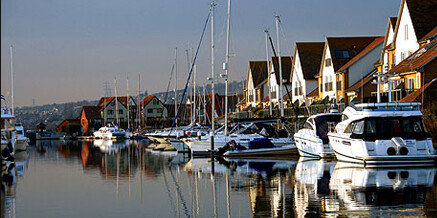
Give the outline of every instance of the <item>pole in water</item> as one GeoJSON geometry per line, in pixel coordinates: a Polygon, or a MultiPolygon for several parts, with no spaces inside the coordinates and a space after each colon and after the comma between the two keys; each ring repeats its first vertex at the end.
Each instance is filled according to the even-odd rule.
{"type": "Polygon", "coordinates": [[[214,66],[214,19],[214,10],[215,4],[214,0],[211,4],[210,8],[211,18],[211,82],[211,86],[212,102],[212,106],[211,110],[212,114],[211,119],[211,134],[210,132],[211,140],[211,157],[213,157],[214,147],[214,140],[215,128],[214,124],[215,120],[215,98],[214,81],[215,77],[214,66]]]}

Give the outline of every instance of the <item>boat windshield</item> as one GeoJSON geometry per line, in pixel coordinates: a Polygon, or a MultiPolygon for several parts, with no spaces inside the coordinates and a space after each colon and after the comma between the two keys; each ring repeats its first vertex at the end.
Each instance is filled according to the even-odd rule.
{"type": "Polygon", "coordinates": [[[328,135],[327,137],[328,132],[333,132],[337,123],[341,121],[341,114],[334,114],[336,115],[323,116],[317,117],[313,120],[315,120],[316,132],[317,136],[319,136],[322,140],[324,144],[328,143],[329,142],[328,135]]]}
{"type": "Polygon", "coordinates": [[[390,139],[394,137],[401,137],[405,139],[414,139],[423,140],[429,137],[429,135],[425,130],[420,116],[416,116],[412,117],[377,117],[367,118],[363,120],[356,121],[351,124],[352,130],[351,138],[362,138],[367,141],[374,141],[378,139],[390,139]]]}

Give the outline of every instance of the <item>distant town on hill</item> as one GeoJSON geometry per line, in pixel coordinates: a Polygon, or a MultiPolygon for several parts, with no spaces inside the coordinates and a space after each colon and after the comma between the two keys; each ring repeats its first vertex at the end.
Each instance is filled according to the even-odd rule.
{"type": "MultiPolygon", "coordinates": [[[[97,105],[99,98],[91,101],[84,100],[76,102],[72,102],[57,104],[57,103],[42,105],[29,106],[19,107],[15,109],[17,120],[17,122],[22,123],[26,130],[34,130],[39,123],[44,123],[49,130],[53,129],[65,119],[76,119],[80,114],[83,105],[84,106],[97,105]]],[[[242,94],[246,83],[246,81],[235,81],[233,82],[229,82],[229,95],[238,94],[242,94]]],[[[221,95],[224,95],[225,91],[225,83],[215,84],[215,91],[221,95]]],[[[167,97],[166,104],[174,104],[174,91],[170,90],[167,97]]],[[[164,103],[166,92],[159,92],[149,95],[155,95],[164,103]]],[[[211,92],[211,88],[209,84],[204,88],[207,94],[211,92]]],[[[203,87],[197,87],[198,90],[198,94],[203,94],[203,87]]],[[[142,98],[150,93],[146,91],[139,96],[142,98]]],[[[183,93],[183,89],[178,91],[179,100],[183,93]]]]}

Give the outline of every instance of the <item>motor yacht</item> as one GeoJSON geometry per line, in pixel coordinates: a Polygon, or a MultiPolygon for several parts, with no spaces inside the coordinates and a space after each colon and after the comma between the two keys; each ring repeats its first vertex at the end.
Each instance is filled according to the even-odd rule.
{"type": "Polygon", "coordinates": [[[371,103],[359,104],[347,107],[343,112],[342,117],[342,121],[335,126],[335,131],[328,133],[328,137],[338,160],[350,162],[355,162],[370,166],[380,164],[400,166],[399,164],[407,165],[416,164],[433,164],[437,156],[432,144],[431,137],[425,130],[422,121],[422,114],[419,109],[420,103],[371,103]]]}
{"type": "Polygon", "coordinates": [[[106,139],[106,140],[114,138],[120,138],[127,139],[131,136],[129,136],[129,132],[127,132],[123,129],[116,126],[115,126],[108,124],[107,126],[103,126],[93,133],[93,136],[99,139],[106,139]]]}
{"type": "Polygon", "coordinates": [[[294,137],[300,156],[317,158],[321,158],[334,157],[334,152],[327,136],[328,132],[332,132],[337,124],[341,119],[341,114],[336,112],[335,110],[330,113],[324,113],[310,116],[306,121],[303,128],[298,131],[294,136],[294,137]]]}
{"type": "Polygon", "coordinates": [[[16,134],[16,141],[15,150],[19,151],[23,151],[26,150],[29,143],[29,138],[24,135],[24,128],[21,123],[17,123],[15,124],[16,134]]]}

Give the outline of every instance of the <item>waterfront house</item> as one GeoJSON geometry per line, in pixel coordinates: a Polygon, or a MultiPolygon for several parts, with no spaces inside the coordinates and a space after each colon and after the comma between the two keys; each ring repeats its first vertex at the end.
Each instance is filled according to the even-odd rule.
{"type": "Polygon", "coordinates": [[[368,45],[360,52],[351,59],[339,69],[336,72],[336,85],[337,93],[336,97],[337,102],[349,102],[355,98],[360,102],[367,102],[371,96],[371,93],[375,90],[376,86],[372,85],[370,81],[372,77],[377,71],[377,67],[374,66],[375,61],[378,61],[380,57],[380,53],[383,48],[384,37],[377,37],[368,45]],[[346,93],[347,90],[350,93],[346,93]]]}
{"type": "MultiPolygon", "coordinates": [[[[432,40],[436,33],[437,19],[437,0],[402,0],[397,19],[390,19],[386,35],[386,42],[381,57],[381,65],[379,71],[384,73],[393,72],[392,69],[416,51],[423,47],[432,40]],[[393,32],[391,30],[395,24],[393,32]]],[[[421,84],[426,83],[422,78],[422,72],[409,71],[409,73],[398,74],[390,78],[392,85],[393,100],[397,101],[421,87],[421,84]]],[[[382,96],[387,96],[389,91],[388,84],[384,84],[381,88],[382,96]]]]}
{"type": "MultiPolygon", "coordinates": [[[[285,96],[286,98],[287,94],[291,91],[291,75],[292,61],[292,57],[288,56],[282,56],[280,59],[281,61],[283,86],[282,93],[279,93],[280,83],[279,58],[277,57],[272,57],[271,61],[270,62],[270,87],[272,99],[271,100],[274,105],[278,105],[279,99],[281,97],[280,94],[282,95],[282,99],[286,102],[285,96]]],[[[267,92],[267,96],[268,98],[268,94],[267,92]]]]}
{"type": "Polygon", "coordinates": [[[267,61],[250,61],[247,76],[247,80],[245,92],[246,100],[246,106],[257,107],[262,101],[266,97],[268,97],[267,79],[268,79],[267,65],[267,61]]]}
{"type": "Polygon", "coordinates": [[[90,135],[96,130],[102,126],[102,120],[99,106],[83,106],[82,109],[80,116],[80,123],[82,127],[84,136],[85,135],[90,135]]]}
{"type": "Polygon", "coordinates": [[[161,101],[160,99],[153,95],[151,95],[143,98],[140,104],[142,115],[143,123],[147,126],[155,126],[159,121],[167,119],[168,115],[168,110],[165,106],[161,101]]]}
{"type": "MultiPolygon", "coordinates": [[[[337,73],[342,67],[349,62],[349,67],[353,67],[354,75],[362,76],[361,79],[368,74],[374,66],[373,64],[377,58],[372,57],[377,53],[375,49],[371,49],[371,54],[363,55],[361,57],[356,59],[360,62],[350,61],[372,43],[379,37],[373,36],[369,36],[367,37],[326,37],[319,73],[315,76],[318,78],[318,84],[319,98],[322,99],[328,98],[329,100],[337,102],[342,99],[343,95],[338,95],[344,93],[343,84],[337,83],[337,81],[346,81],[350,84],[353,84],[359,80],[354,76],[337,73]],[[361,72],[366,72],[365,74],[361,72]],[[345,77],[349,76],[349,78],[345,77]]],[[[351,74],[352,69],[349,69],[349,74],[351,74]]]]}
{"type": "MultiPolygon", "coordinates": [[[[103,120],[103,125],[110,123],[118,124],[117,125],[122,128],[127,128],[128,120],[128,114],[127,110],[128,96],[121,96],[116,98],[114,97],[102,97],[99,101],[97,105],[100,109],[101,116],[103,120]]],[[[131,95],[129,98],[129,113],[130,123],[133,125],[136,117],[137,105],[133,97],[131,95]]]]}
{"type": "Polygon", "coordinates": [[[315,76],[319,71],[324,46],[324,42],[298,42],[295,44],[294,57],[292,67],[292,73],[291,77],[292,85],[292,102],[299,101],[299,105],[305,102],[307,104],[310,102],[306,102],[306,98],[308,94],[314,91],[318,86],[318,82],[315,76]]]}
{"type": "Polygon", "coordinates": [[[437,77],[437,33],[434,34],[435,39],[422,47],[413,53],[391,69],[389,72],[394,75],[398,77],[403,78],[405,82],[405,90],[401,96],[405,96],[402,99],[409,94],[413,93],[419,90],[424,84],[428,83],[433,80],[437,77]]]}
{"type": "Polygon", "coordinates": [[[67,119],[63,120],[60,124],[57,125],[57,132],[62,133],[72,134],[75,133],[79,133],[81,132],[80,127],[81,129],[80,118],[79,116],[78,118],[74,119],[67,119]]]}

